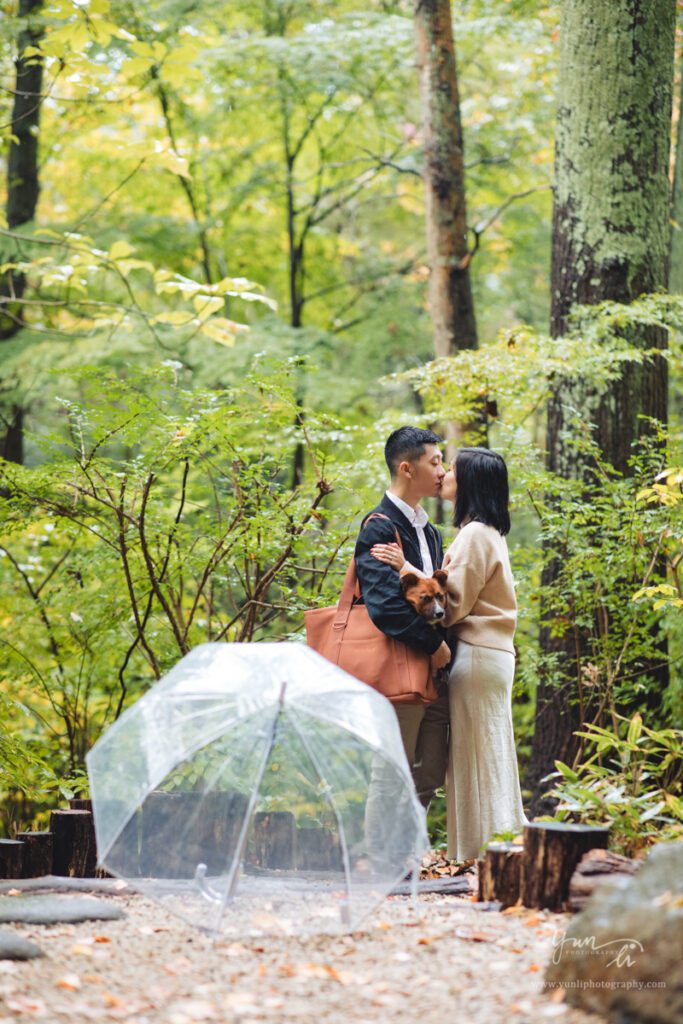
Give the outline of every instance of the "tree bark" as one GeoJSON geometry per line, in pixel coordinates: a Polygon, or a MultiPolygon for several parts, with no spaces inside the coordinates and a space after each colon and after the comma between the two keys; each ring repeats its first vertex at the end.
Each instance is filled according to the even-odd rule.
{"type": "Polygon", "coordinates": [[[428,257],[430,267],[429,298],[434,334],[435,353],[438,357],[477,347],[477,330],[470,277],[463,141],[460,113],[459,94],[450,0],[414,0],[414,20],[423,123],[428,257]]]}
{"type": "MultiPolygon", "coordinates": [[[[556,135],[556,179],[553,216],[551,335],[561,340],[573,306],[610,300],[628,303],[643,293],[667,288],[669,265],[669,159],[675,7],[674,0],[565,0],[562,8],[559,101],[556,135]]],[[[548,469],[567,479],[584,479],[587,472],[572,442],[581,426],[590,428],[605,460],[625,474],[634,443],[651,429],[646,417],[667,422],[667,365],[661,357],[641,365],[625,364],[621,377],[599,394],[577,380],[557,382],[548,405],[547,440],[548,469]]],[[[526,783],[534,792],[533,811],[545,810],[542,777],[552,770],[556,758],[571,763],[579,747],[573,734],[580,722],[579,669],[585,638],[571,628],[564,637],[553,637],[545,627],[540,638],[544,652],[560,656],[564,682],[539,678],[535,731],[526,783]]],[[[658,329],[642,329],[631,339],[647,347],[666,348],[666,333],[658,329]]],[[[544,571],[542,583],[550,586],[557,577],[559,563],[551,561],[544,571]]],[[[543,608],[545,621],[553,608],[543,608]]]]}
{"type": "MultiPolygon", "coordinates": [[[[39,195],[38,134],[43,71],[42,61],[23,57],[25,47],[37,45],[43,33],[42,25],[35,19],[43,0],[19,0],[19,17],[24,20],[25,27],[19,35],[16,63],[16,79],[7,170],[7,189],[6,212],[8,227],[12,230],[34,219],[39,195]]],[[[21,301],[25,288],[25,276],[9,271],[0,277],[0,341],[15,335],[23,325],[21,301]]],[[[1,448],[4,459],[18,463],[23,462],[23,409],[15,404],[5,415],[5,433],[1,448]]]]}
{"type": "Polygon", "coordinates": [[[52,833],[48,831],[28,831],[17,833],[17,840],[23,843],[22,873],[24,878],[35,878],[50,875],[52,871],[53,841],[52,833]]]}
{"type": "Polygon", "coordinates": [[[496,842],[488,844],[483,857],[478,863],[479,874],[478,879],[479,884],[478,897],[479,902],[499,901],[503,907],[514,906],[521,896],[522,878],[522,867],[524,852],[522,845],[509,842],[496,842]]]}
{"type": "Polygon", "coordinates": [[[537,909],[546,908],[556,911],[563,911],[568,900],[570,882],[577,865],[586,852],[599,848],[606,849],[609,833],[609,828],[557,822],[531,822],[524,827],[524,850],[521,869],[522,873],[521,893],[524,906],[537,909]]]}
{"type": "Polygon", "coordinates": [[[50,820],[50,830],[53,835],[53,874],[70,877],[94,877],[96,867],[96,844],[93,817],[89,810],[53,810],[50,820]]]}
{"type": "Polygon", "coordinates": [[[683,53],[679,64],[680,84],[674,172],[671,203],[671,222],[670,263],[669,290],[673,293],[683,293],[683,115],[683,53]]]}

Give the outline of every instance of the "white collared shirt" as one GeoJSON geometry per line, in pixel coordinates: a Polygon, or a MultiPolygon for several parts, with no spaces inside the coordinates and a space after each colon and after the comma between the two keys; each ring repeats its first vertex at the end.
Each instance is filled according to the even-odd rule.
{"type": "Polygon", "coordinates": [[[417,535],[423,566],[423,570],[426,575],[432,575],[434,568],[425,533],[424,528],[429,521],[427,513],[419,504],[414,509],[408,504],[392,492],[386,491],[386,496],[406,517],[415,530],[417,535]]]}

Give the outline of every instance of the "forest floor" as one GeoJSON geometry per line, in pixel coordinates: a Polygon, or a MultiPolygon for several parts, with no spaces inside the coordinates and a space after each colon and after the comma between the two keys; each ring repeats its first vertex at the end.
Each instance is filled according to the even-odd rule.
{"type": "Polygon", "coordinates": [[[139,895],[129,892],[106,897],[126,909],[124,919],[75,924],[3,926],[37,942],[46,955],[30,962],[0,961],[0,1024],[29,1021],[76,1024],[108,1020],[125,1024],[197,1024],[208,1022],[355,1024],[407,1021],[411,1024],[492,1024],[507,1019],[523,1024],[555,1020],[566,1024],[596,1024],[599,1018],[566,1006],[563,989],[542,993],[544,970],[553,953],[553,940],[565,929],[569,916],[524,910],[486,911],[477,908],[472,895],[420,894],[416,908],[408,896],[391,896],[372,914],[361,931],[342,936],[246,938],[239,941],[209,938],[139,895]]]}

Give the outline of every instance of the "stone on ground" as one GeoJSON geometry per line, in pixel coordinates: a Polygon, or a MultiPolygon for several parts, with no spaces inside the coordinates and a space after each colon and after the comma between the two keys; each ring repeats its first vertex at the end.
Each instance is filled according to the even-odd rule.
{"type": "Polygon", "coordinates": [[[33,942],[14,933],[4,930],[0,930],[0,960],[28,960],[43,956],[44,954],[40,947],[33,942]]]}
{"type": "Polygon", "coordinates": [[[631,1024],[670,1024],[674,1021],[683,1021],[683,851],[683,841],[656,845],[637,874],[630,878],[616,878],[598,889],[583,910],[555,940],[552,958],[545,975],[546,989],[564,987],[567,1001],[573,1005],[602,1015],[614,1024],[627,1021],[631,1024]]]}
{"type": "Polygon", "coordinates": [[[121,907],[103,900],[87,897],[76,897],[56,895],[36,895],[34,896],[0,896],[0,922],[17,922],[38,924],[69,923],[91,920],[116,919],[123,917],[124,913],[121,907]]]}

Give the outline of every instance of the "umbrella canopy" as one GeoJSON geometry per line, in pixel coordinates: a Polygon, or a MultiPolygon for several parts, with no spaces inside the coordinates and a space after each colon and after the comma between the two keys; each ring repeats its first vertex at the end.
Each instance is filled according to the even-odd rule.
{"type": "Polygon", "coordinates": [[[417,863],[428,846],[424,811],[415,793],[394,710],[385,698],[303,645],[292,643],[233,644],[211,643],[193,649],[103,735],[87,757],[100,865],[200,927],[225,934],[296,933],[353,929],[417,863]]]}

